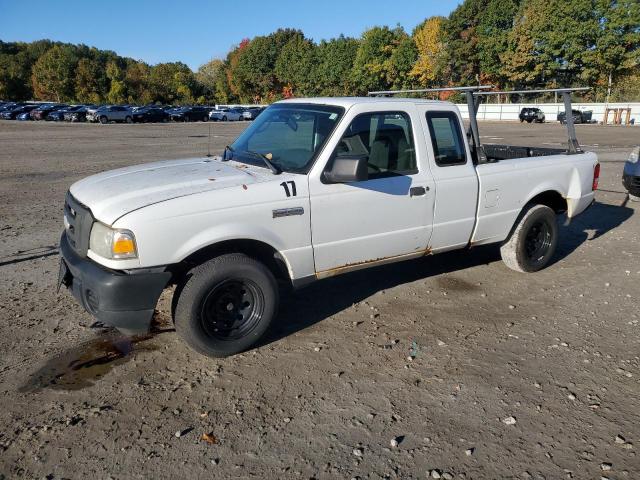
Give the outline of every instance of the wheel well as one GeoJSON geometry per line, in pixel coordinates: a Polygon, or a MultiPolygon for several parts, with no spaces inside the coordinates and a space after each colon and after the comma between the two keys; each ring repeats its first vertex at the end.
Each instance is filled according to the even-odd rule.
{"type": "Polygon", "coordinates": [[[287,267],[283,257],[277,250],[270,245],[260,241],[248,239],[235,239],[220,242],[207,246],[193,253],[172,268],[173,272],[173,276],[172,281],[177,284],[192,268],[220,255],[232,253],[242,253],[252,258],[261,262],[271,270],[276,279],[291,282],[287,267]]]}
{"type": "Polygon", "coordinates": [[[557,214],[562,213],[567,211],[567,202],[558,191],[549,190],[541,193],[537,195],[531,199],[526,203],[533,204],[540,204],[545,205],[549,207],[554,210],[557,214]]]}

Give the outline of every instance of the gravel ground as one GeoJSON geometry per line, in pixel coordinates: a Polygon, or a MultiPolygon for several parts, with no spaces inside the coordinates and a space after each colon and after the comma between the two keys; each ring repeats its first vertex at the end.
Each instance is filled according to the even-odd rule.
{"type": "MultiPolygon", "coordinates": [[[[57,252],[64,194],[72,182],[95,172],[136,163],[206,154],[209,129],[214,153],[238,134],[245,124],[100,125],[0,122],[0,406],[0,478],[205,478],[547,478],[640,478],[640,359],[638,294],[640,290],[640,218],[621,187],[622,163],[640,136],[639,127],[578,126],[578,136],[585,147],[601,154],[602,171],[598,203],[563,229],[556,263],[540,273],[526,275],[507,270],[494,246],[452,253],[336,277],[288,295],[283,301],[278,328],[262,347],[227,359],[210,360],[191,351],[173,332],[169,312],[170,291],[160,299],[156,335],[131,340],[92,325],[94,321],[64,291],[56,294],[57,252]]],[[[566,136],[558,125],[526,125],[481,123],[484,142],[558,146],[566,136]]]]}

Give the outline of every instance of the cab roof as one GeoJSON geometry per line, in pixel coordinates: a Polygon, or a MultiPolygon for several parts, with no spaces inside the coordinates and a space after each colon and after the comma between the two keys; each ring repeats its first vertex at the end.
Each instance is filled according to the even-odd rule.
{"type": "Polygon", "coordinates": [[[346,109],[358,104],[385,103],[391,103],[396,104],[400,103],[438,105],[453,105],[451,102],[445,101],[409,98],[393,97],[314,97],[312,98],[299,98],[283,100],[275,103],[280,104],[314,104],[340,106],[346,109]]]}

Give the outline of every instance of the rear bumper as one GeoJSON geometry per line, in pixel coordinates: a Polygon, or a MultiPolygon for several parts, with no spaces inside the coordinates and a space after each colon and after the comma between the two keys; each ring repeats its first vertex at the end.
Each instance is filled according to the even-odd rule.
{"type": "Polygon", "coordinates": [[[144,332],[148,331],[159,296],[171,278],[171,273],[166,271],[164,267],[135,270],[124,272],[111,270],[101,266],[89,259],[80,257],[70,246],[64,233],[60,241],[61,263],[61,277],[60,282],[64,284],[84,309],[106,325],[113,326],[131,332],[144,332]]]}
{"type": "Polygon", "coordinates": [[[632,195],[636,196],[640,196],[640,176],[629,175],[627,174],[623,174],[623,184],[626,190],[632,195]]]}

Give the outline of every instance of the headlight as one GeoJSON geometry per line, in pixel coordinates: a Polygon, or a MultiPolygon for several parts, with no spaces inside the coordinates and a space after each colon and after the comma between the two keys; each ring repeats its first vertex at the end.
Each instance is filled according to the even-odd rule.
{"type": "Polygon", "coordinates": [[[113,229],[99,222],[95,222],[92,227],[90,237],[90,249],[97,254],[105,258],[112,259],[128,259],[137,258],[137,249],[134,235],[131,231],[122,229],[113,229]]]}
{"type": "Polygon", "coordinates": [[[640,146],[637,146],[632,152],[629,157],[627,161],[633,164],[637,163],[640,157],[640,146]]]}

